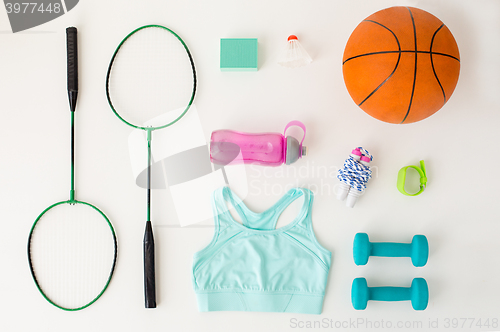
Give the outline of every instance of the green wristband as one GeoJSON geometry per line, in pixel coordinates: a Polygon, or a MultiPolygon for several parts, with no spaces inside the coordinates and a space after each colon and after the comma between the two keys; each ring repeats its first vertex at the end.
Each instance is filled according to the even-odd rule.
{"type": "Polygon", "coordinates": [[[404,167],[398,171],[397,189],[403,194],[407,196],[416,196],[422,193],[424,190],[426,186],[427,180],[424,161],[422,159],[420,162],[420,168],[417,166],[413,166],[413,165],[404,167]],[[412,168],[414,169],[419,173],[420,177],[420,189],[417,193],[411,194],[410,194],[406,192],[404,186],[405,188],[406,173],[408,168],[412,168]]]}

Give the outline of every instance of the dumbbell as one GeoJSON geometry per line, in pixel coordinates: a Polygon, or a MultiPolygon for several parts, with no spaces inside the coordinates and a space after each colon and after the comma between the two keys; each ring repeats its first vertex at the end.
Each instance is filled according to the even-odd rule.
{"type": "Polygon", "coordinates": [[[422,267],[427,263],[429,250],[427,238],[423,235],[415,235],[413,238],[411,243],[396,243],[386,242],[370,243],[367,233],[357,233],[354,238],[353,253],[354,261],[356,265],[364,265],[367,263],[370,256],[389,257],[411,257],[412,262],[415,267],[422,267]]]}
{"type": "Polygon", "coordinates": [[[365,310],[369,300],[382,301],[406,301],[410,300],[414,310],[423,310],[427,307],[429,295],[428,286],[426,280],[422,278],[414,278],[410,287],[368,287],[367,282],[365,278],[357,278],[353,280],[351,298],[354,309],[359,310],[365,310]]]}

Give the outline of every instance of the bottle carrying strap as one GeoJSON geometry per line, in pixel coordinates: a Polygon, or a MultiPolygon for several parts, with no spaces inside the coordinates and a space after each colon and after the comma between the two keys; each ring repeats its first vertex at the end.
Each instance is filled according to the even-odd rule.
{"type": "Polygon", "coordinates": [[[306,133],[306,129],[305,125],[301,122],[296,120],[292,120],[294,121],[290,121],[286,126],[284,130],[284,134],[283,134],[286,138],[286,132],[290,127],[295,126],[300,127],[303,131],[303,136],[301,141],[300,142],[300,148],[302,151],[302,145],[305,138],[306,133]]]}

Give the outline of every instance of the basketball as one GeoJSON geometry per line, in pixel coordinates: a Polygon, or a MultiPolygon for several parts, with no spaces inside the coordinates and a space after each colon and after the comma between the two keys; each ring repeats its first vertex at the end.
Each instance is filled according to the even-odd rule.
{"type": "Polygon", "coordinates": [[[352,99],[363,111],[375,118],[385,122],[397,124],[412,123],[425,119],[439,110],[450,98],[457,84],[460,70],[460,58],[457,44],[450,30],[438,18],[423,10],[415,8],[398,6],[389,8],[376,12],[361,22],[352,33],[346,45],[343,57],[343,75],[346,87],[352,99]]]}

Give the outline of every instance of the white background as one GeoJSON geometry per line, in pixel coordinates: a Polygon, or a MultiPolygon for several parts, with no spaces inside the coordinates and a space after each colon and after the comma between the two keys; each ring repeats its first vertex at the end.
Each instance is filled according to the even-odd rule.
{"type": "MultiPolygon", "coordinates": [[[[0,330],[5,331],[257,331],[300,330],[298,325],[326,319],[344,325],[361,317],[376,325],[385,322],[422,322],[422,331],[427,329],[431,320],[443,330],[448,319],[473,318],[473,324],[489,319],[490,327],[471,326],[473,330],[495,330],[491,319],[500,319],[500,229],[498,213],[500,113],[499,93],[500,83],[500,2],[492,0],[362,1],[205,1],[82,1],[71,11],[55,21],[12,35],[5,10],[0,8],[0,154],[0,245],[0,330]],[[145,217],[145,192],[134,184],[126,142],[131,129],[120,122],[110,110],[105,97],[105,75],[111,55],[122,38],[136,27],[153,23],[165,25],[179,33],[192,51],[199,78],[198,92],[195,100],[206,139],[215,129],[231,129],[252,132],[280,132],[288,121],[296,119],[307,124],[309,155],[294,165],[262,172],[262,168],[249,168],[249,191],[245,200],[253,210],[263,210],[282,196],[285,185],[306,186],[316,192],[312,221],[319,241],[334,254],[322,315],[231,312],[198,313],[191,281],[192,254],[209,243],[213,229],[207,221],[204,227],[175,228],[175,213],[167,190],[154,192],[153,219],[157,248],[158,309],[144,310],[142,279],[142,241],[145,217]],[[407,125],[390,125],[369,117],[353,103],[343,83],[341,61],[347,38],[360,21],[376,11],[394,5],[416,6],[437,16],[451,29],[459,46],[461,58],[460,80],[451,99],[439,112],[424,121],[407,125]],[[28,232],[35,218],[46,207],[69,196],[69,115],[66,88],[65,27],[73,25],[79,29],[80,88],[77,115],[77,196],[95,204],[107,214],[115,226],[119,243],[118,263],[110,287],[96,303],[81,312],[67,313],[50,305],[39,295],[29,271],[26,252],[28,232]],[[354,311],[349,300],[352,278],[366,276],[370,285],[409,286],[412,277],[425,277],[430,287],[430,302],[427,310],[415,313],[408,302],[396,303],[370,302],[366,311],[354,311]],[[408,259],[371,259],[367,266],[355,267],[352,258],[352,242],[355,232],[367,232],[373,241],[409,242],[413,234],[426,234],[430,244],[430,260],[424,268],[414,268],[408,259]],[[322,167],[336,170],[355,146],[365,146],[374,156],[375,176],[353,210],[345,207],[329,190],[337,183],[333,171],[326,175],[313,172],[322,167]],[[219,69],[219,38],[246,37],[259,38],[259,72],[247,73],[221,73],[219,69]],[[417,165],[420,159],[426,160],[429,182],[427,190],[418,197],[405,197],[396,190],[397,171],[405,165],[417,165]],[[278,56],[289,34],[297,34],[314,61],[311,65],[293,71],[277,65],[278,56]],[[298,175],[285,171],[294,168],[298,175]]],[[[298,204],[279,220],[279,227],[292,219],[298,204]]],[[[463,328],[469,331],[470,319],[463,328]]]]}

